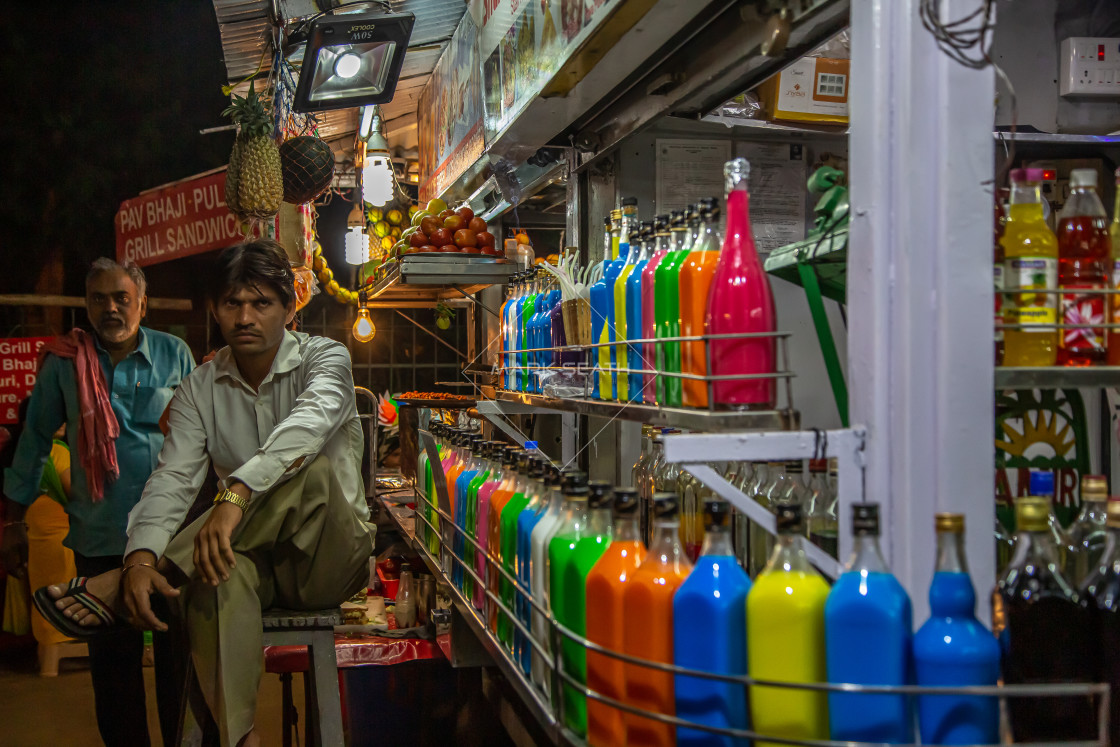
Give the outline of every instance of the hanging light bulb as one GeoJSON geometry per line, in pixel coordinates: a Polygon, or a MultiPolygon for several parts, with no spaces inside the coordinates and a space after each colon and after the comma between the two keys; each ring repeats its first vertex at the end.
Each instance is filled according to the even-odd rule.
{"type": "Polygon", "coordinates": [[[363,187],[363,200],[375,206],[385,206],[394,199],[396,188],[392,163],[389,153],[389,147],[384,134],[384,126],[379,107],[373,107],[370,125],[367,130],[366,154],[362,177],[363,187]]]}
{"type": "Polygon", "coordinates": [[[369,237],[365,232],[365,216],[361,207],[355,204],[347,219],[348,232],[345,236],[344,251],[344,258],[347,263],[355,265],[362,265],[369,261],[370,257],[369,237]]]}
{"type": "Polygon", "coordinates": [[[354,337],[358,342],[365,343],[371,341],[374,337],[376,333],[376,329],[373,323],[368,310],[365,306],[366,300],[366,295],[363,290],[359,294],[359,307],[357,317],[352,328],[352,333],[354,337]]]}

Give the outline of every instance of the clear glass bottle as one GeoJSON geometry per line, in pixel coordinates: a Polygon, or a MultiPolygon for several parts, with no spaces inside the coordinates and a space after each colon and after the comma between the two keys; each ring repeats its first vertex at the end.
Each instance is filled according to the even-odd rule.
{"type": "Polygon", "coordinates": [[[809,518],[807,523],[808,537],[810,541],[834,557],[838,557],[838,494],[833,488],[827,476],[825,460],[812,460],[810,465],[811,477],[808,489],[810,496],[809,518]]]}
{"type": "Polygon", "coordinates": [[[1074,562],[1065,565],[1065,574],[1068,580],[1078,585],[1084,581],[1092,570],[1097,568],[1106,542],[1107,528],[1108,484],[1103,475],[1086,475],[1081,478],[1080,495],[1082,505],[1079,515],[1071,525],[1068,533],[1071,546],[1077,550],[1073,555],[1074,562]]]}
{"type": "Polygon", "coordinates": [[[413,575],[410,564],[404,563],[401,567],[397,595],[394,607],[394,617],[398,628],[410,628],[416,625],[417,614],[413,575]]]}
{"type": "MultiPolygon", "coordinates": [[[[1111,693],[1120,692],[1120,499],[1112,498],[1107,505],[1107,524],[1104,550],[1079,591],[1082,603],[1094,615],[1099,659],[1097,679],[1107,682],[1112,688],[1111,693]]],[[[1120,746],[1120,698],[1110,696],[1110,744],[1120,746]]]]}
{"type": "MultiPolygon", "coordinates": [[[[769,462],[759,466],[756,479],[748,496],[772,513],[773,507],[770,498],[771,493],[777,490],[780,483],[784,481],[784,464],[780,462],[769,462]]],[[[746,566],[749,575],[754,578],[762,571],[769,559],[774,545],[772,535],[764,528],[750,521],[749,542],[749,560],[746,566]]]]}

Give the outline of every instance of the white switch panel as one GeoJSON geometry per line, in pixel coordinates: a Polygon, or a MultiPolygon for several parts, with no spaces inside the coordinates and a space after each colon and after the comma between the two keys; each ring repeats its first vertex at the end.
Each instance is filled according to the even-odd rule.
{"type": "Polygon", "coordinates": [[[1120,38],[1086,37],[1070,37],[1061,42],[1060,95],[1065,96],[1120,96],[1120,38]]]}

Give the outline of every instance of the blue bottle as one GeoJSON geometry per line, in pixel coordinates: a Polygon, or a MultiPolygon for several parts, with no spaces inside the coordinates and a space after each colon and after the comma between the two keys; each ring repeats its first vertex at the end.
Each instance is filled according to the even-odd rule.
{"type": "MultiPolygon", "coordinates": [[[[515,327],[513,333],[516,338],[515,349],[524,350],[530,347],[526,331],[527,326],[526,322],[527,316],[532,314],[532,306],[536,295],[534,283],[531,274],[526,280],[526,286],[522,296],[517,302],[515,309],[514,322],[515,327]]],[[[525,370],[524,363],[527,353],[517,353],[515,358],[514,387],[516,391],[525,391],[525,370]]]]}
{"type": "MultiPolygon", "coordinates": [[[[751,586],[750,580],[735,558],[731,537],[730,508],[725,501],[714,500],[705,502],[704,513],[706,533],[701,554],[689,575],[676,591],[673,600],[674,662],[678,666],[723,674],[742,675],[747,674],[746,599],[751,586]]],[[[748,729],[747,693],[744,685],[681,675],[675,677],[675,713],[679,718],[719,728],[748,729]]],[[[692,747],[746,747],[750,741],[684,727],[677,727],[678,745],[692,747]]]]}
{"type": "MultiPolygon", "coordinates": [[[[479,452],[483,437],[473,434],[469,439],[470,459],[468,465],[456,479],[455,486],[455,522],[461,531],[456,532],[453,544],[456,555],[460,558],[465,558],[466,544],[463,534],[466,530],[467,492],[471,482],[479,473],[482,464],[479,452]]],[[[464,587],[464,574],[462,564],[456,561],[454,567],[452,576],[453,582],[461,591],[464,587]]]]}
{"type": "MultiPolygon", "coordinates": [[[[925,686],[994,686],[1000,674],[1000,652],[996,638],[975,617],[975,593],[968,572],[963,543],[964,517],[960,514],[938,514],[936,518],[937,536],[937,565],[929,593],[931,617],[914,635],[913,652],[917,684],[925,686]]],[[[980,696],[926,695],[917,698],[921,742],[929,744],[994,744],[999,742],[999,707],[997,698],[980,696]]]]}
{"type": "MultiPolygon", "coordinates": [[[[651,233],[649,223],[640,223],[630,243],[640,247],[636,264],[627,279],[626,294],[627,339],[643,339],[643,320],[642,295],[643,275],[650,258],[650,239],[651,233]]],[[[642,403],[644,378],[642,374],[629,373],[627,379],[628,391],[619,394],[631,402],[642,403]]],[[[642,355],[643,345],[627,345],[627,367],[632,371],[647,368],[643,364],[642,355]]]]}
{"type": "MultiPolygon", "coordinates": [[[[543,460],[535,459],[529,476],[534,480],[536,492],[519,516],[517,521],[516,562],[518,580],[525,589],[532,590],[532,572],[530,539],[532,531],[548,506],[550,495],[553,489],[552,480],[553,472],[543,460]]],[[[529,674],[531,670],[531,645],[522,637],[515,639],[515,655],[525,674],[529,674]]],[[[531,606],[526,597],[519,594],[515,611],[522,624],[528,629],[531,624],[531,606]]]]}
{"type": "MultiPolygon", "coordinates": [[[[908,685],[911,680],[912,617],[910,600],[904,588],[890,572],[879,548],[879,505],[872,502],[852,505],[852,524],[855,541],[855,551],[846,571],[837,580],[830,593],[825,608],[826,659],[829,682],[874,685],[908,685]]],[[[913,739],[913,716],[909,697],[904,695],[862,694],[831,692],[829,696],[830,730],[832,740],[892,743],[911,743],[913,739]]]]}
{"type": "MultiPolygon", "coordinates": [[[[517,329],[519,329],[519,319],[518,315],[519,303],[524,293],[523,277],[520,273],[511,277],[510,284],[511,299],[505,308],[502,322],[503,326],[503,346],[506,351],[517,349],[518,342],[517,329]]],[[[513,390],[516,378],[514,368],[517,354],[508,352],[504,356],[504,389],[513,390]]]]}
{"type": "MultiPolygon", "coordinates": [[[[625,257],[619,258],[619,238],[612,225],[612,218],[608,217],[605,223],[606,229],[602,277],[589,288],[589,299],[592,323],[592,343],[611,343],[614,327],[614,290],[615,282],[625,263],[625,257]]],[[[617,376],[614,370],[617,364],[614,345],[592,348],[592,365],[599,370],[592,373],[593,387],[592,395],[594,399],[617,399],[617,376]]],[[[621,222],[621,210],[614,210],[611,215],[621,222]]]]}

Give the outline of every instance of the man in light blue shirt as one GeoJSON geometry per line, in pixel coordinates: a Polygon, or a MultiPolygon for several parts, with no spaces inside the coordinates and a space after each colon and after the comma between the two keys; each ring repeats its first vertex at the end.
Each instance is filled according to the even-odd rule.
{"type": "MultiPolygon", "coordinates": [[[[11,572],[20,573],[26,562],[26,525],[21,522],[26,508],[39,496],[39,482],[51,447],[53,433],[65,422],[68,442],[75,446],[69,504],[70,533],[64,543],[74,551],[78,574],[89,577],[121,566],[125,549],[127,520],[155,466],[165,439],[158,423],[175,390],[195,366],[189,347],[178,337],[139,326],[147,305],[145,277],[138,266],[103,258],[95,261],[86,279],[86,303],[97,355],[119,431],[115,446],[119,477],[106,481],[103,498],[94,501],[79,453],[81,413],[76,361],[49,354],[44,360],[30,399],[27,419],[11,467],[4,473],[4,493],[8,500],[3,539],[4,562],[11,572]]],[[[145,696],[141,661],[143,645],[141,632],[129,630],[88,642],[99,730],[106,745],[149,745],[146,720],[135,715],[145,713],[145,696]]]]}

